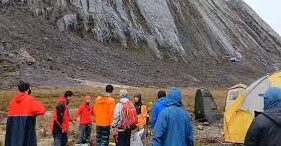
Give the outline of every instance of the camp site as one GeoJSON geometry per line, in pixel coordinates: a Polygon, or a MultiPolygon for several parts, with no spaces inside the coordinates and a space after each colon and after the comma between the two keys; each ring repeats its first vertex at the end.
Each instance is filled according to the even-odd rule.
{"type": "Polygon", "coordinates": [[[281,146],[281,41],[280,0],[0,0],[0,146],[281,146]]]}
{"type": "MultiPolygon", "coordinates": [[[[240,83],[226,89],[218,88],[182,88],[183,103],[184,109],[190,113],[192,121],[195,138],[195,145],[243,145],[248,129],[257,113],[263,112],[264,106],[264,101],[263,96],[268,89],[272,87],[281,87],[281,72],[274,72],[258,79],[248,86],[240,83]]],[[[32,95],[36,96],[46,107],[47,110],[44,116],[38,116],[36,131],[38,138],[38,145],[53,145],[52,135],[49,129],[49,124],[52,118],[52,110],[56,104],[57,97],[65,91],[61,89],[40,88],[42,89],[32,88],[32,95]]],[[[103,87],[96,87],[94,88],[89,88],[73,89],[75,97],[72,100],[72,102],[69,106],[69,112],[74,115],[75,112],[80,103],[83,102],[85,94],[95,98],[103,93],[103,87]]],[[[131,98],[137,93],[142,93],[143,101],[147,106],[149,111],[152,110],[153,105],[157,99],[148,97],[157,97],[156,92],[161,89],[153,88],[126,87],[131,98]]],[[[1,108],[1,141],[3,146],[5,137],[5,133],[7,114],[5,113],[10,97],[16,94],[16,90],[1,92],[1,102],[7,106],[1,108]]],[[[74,124],[70,124],[69,137],[69,145],[75,145],[78,133],[77,129],[79,126],[77,122],[72,123],[74,124]]],[[[149,124],[144,128],[146,129],[145,134],[144,145],[149,145],[153,136],[151,128],[149,124]]],[[[116,88],[112,95],[116,101],[118,98],[118,91],[124,87],[116,87],[116,88]]],[[[93,128],[91,138],[95,140],[95,128],[93,128]]],[[[115,145],[113,137],[111,137],[109,145],[115,145]]]]}

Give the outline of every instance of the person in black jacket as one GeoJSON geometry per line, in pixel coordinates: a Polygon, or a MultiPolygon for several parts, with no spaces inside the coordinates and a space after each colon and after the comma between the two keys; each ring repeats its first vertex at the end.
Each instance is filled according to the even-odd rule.
{"type": "Polygon", "coordinates": [[[69,91],[66,91],[64,96],[63,97],[59,97],[53,115],[53,119],[51,125],[51,129],[54,140],[54,146],[66,146],[68,142],[68,138],[69,122],[71,122],[72,121],[70,116],[69,114],[68,105],[73,95],[73,92],[69,91]]]}
{"type": "Polygon", "coordinates": [[[142,99],[141,94],[138,94],[134,95],[134,102],[135,100],[134,106],[137,112],[137,115],[140,115],[141,113],[141,107],[143,104],[142,103],[142,99]]]}
{"type": "Polygon", "coordinates": [[[264,100],[264,112],[260,113],[253,121],[247,133],[245,140],[245,146],[277,146],[281,145],[281,88],[272,87],[265,93],[264,100]]]}

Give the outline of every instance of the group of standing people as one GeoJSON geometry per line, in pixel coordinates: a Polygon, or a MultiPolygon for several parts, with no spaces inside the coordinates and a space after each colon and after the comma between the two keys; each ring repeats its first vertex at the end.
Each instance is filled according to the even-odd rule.
{"type": "MultiPolygon", "coordinates": [[[[127,90],[121,88],[118,102],[115,106],[115,101],[111,95],[114,89],[113,85],[107,85],[105,90],[106,92],[103,96],[99,96],[95,98],[93,105],[91,105],[91,96],[85,96],[85,100],[79,107],[76,113],[76,118],[70,117],[68,106],[74,94],[70,91],[66,91],[64,96],[58,98],[53,114],[51,125],[51,129],[55,146],[66,146],[68,142],[69,123],[76,120],[80,123],[77,144],[90,143],[90,136],[93,123],[96,125],[96,146],[108,146],[111,132],[114,136],[117,146],[130,146],[130,138],[132,134],[132,130],[141,130],[148,124],[148,113],[147,106],[142,103],[142,95],[138,94],[134,96],[134,104],[130,101],[127,90]]],[[[158,91],[158,99],[153,106],[153,110],[151,124],[153,135],[151,143],[152,146],[190,146],[194,145],[193,130],[190,117],[187,111],[183,108],[181,91],[177,88],[172,87],[166,95],[165,91],[158,91]]],[[[18,86],[18,93],[13,97],[9,103],[5,142],[5,146],[37,146],[36,132],[35,128],[36,124],[36,117],[40,115],[44,115],[46,111],[45,107],[31,95],[31,91],[30,84],[26,82],[20,82],[18,86]]],[[[268,89],[264,96],[264,111],[255,117],[247,133],[244,144],[247,146],[276,146],[281,144],[281,88],[272,87],[268,89]]]]}
{"type": "MultiPolygon", "coordinates": [[[[79,106],[75,116],[70,116],[69,110],[68,106],[74,94],[70,91],[66,91],[64,95],[58,98],[52,117],[50,130],[51,130],[54,140],[54,146],[66,146],[68,142],[69,122],[77,121],[80,123],[77,141],[77,144],[87,144],[91,142],[91,134],[93,123],[96,127],[96,133],[95,144],[98,146],[109,146],[110,134],[114,135],[115,142],[117,146],[130,146],[132,131],[137,131],[145,129],[149,122],[148,115],[148,107],[142,103],[142,95],[138,94],[134,95],[133,102],[129,99],[127,89],[120,89],[119,99],[116,105],[112,94],[114,88],[112,85],[107,85],[105,91],[104,95],[96,97],[92,105],[90,96],[85,96],[83,103],[79,106]]],[[[155,103],[151,123],[153,130],[153,136],[151,144],[154,146],[169,146],[173,145],[186,146],[193,145],[193,132],[189,114],[182,108],[181,91],[177,88],[171,88],[166,97],[166,91],[159,91],[158,96],[158,101],[155,103]]],[[[19,93],[13,97],[9,104],[5,143],[5,146],[37,146],[35,124],[36,126],[36,117],[45,114],[46,110],[42,103],[41,103],[31,96],[31,91],[30,84],[22,81],[18,86],[19,93]]]]}
{"type": "Polygon", "coordinates": [[[80,123],[79,128],[79,132],[76,144],[91,144],[91,134],[93,122],[96,127],[96,134],[95,145],[100,146],[108,146],[109,144],[111,129],[114,129],[116,137],[115,141],[117,144],[117,146],[129,146],[130,144],[131,131],[137,128],[139,129],[143,128],[146,124],[147,111],[146,107],[142,105],[141,98],[141,94],[135,95],[135,104],[133,105],[129,99],[128,92],[124,89],[120,90],[120,97],[119,101],[115,106],[115,101],[112,95],[114,88],[112,85],[107,85],[105,90],[105,94],[101,96],[96,97],[94,101],[93,105],[91,105],[91,96],[85,96],[85,100],[79,107],[76,113],[76,118],[72,119],[69,113],[68,105],[73,95],[72,91],[66,91],[64,97],[59,97],[56,107],[54,111],[51,129],[54,139],[54,146],[66,146],[68,140],[67,135],[69,128],[69,122],[76,120],[80,123]],[[126,120],[130,120],[130,118],[135,118],[135,122],[131,123],[132,124],[125,128],[122,126],[129,123],[124,120],[125,111],[127,113],[132,113],[132,115],[128,115],[126,120]]]}

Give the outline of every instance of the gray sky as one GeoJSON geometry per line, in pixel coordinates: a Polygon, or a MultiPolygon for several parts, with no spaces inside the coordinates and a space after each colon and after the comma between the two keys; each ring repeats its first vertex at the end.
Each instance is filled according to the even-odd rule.
{"type": "Polygon", "coordinates": [[[281,0],[243,0],[258,13],[260,17],[268,23],[281,37],[281,0]]]}

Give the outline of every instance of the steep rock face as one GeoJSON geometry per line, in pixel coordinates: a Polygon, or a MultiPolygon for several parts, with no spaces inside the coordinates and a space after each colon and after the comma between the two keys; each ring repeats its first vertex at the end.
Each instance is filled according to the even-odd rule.
{"type": "MultiPolygon", "coordinates": [[[[192,79],[187,83],[196,82],[204,83],[204,79],[209,80],[205,82],[213,82],[218,75],[225,74],[225,82],[229,82],[242,80],[241,74],[247,73],[257,76],[280,67],[280,63],[281,39],[254,11],[241,0],[0,0],[0,4],[6,6],[18,9],[28,8],[37,16],[46,18],[49,23],[53,25],[64,34],[68,34],[74,32],[85,38],[94,35],[93,42],[97,41],[107,44],[120,44],[125,48],[130,50],[143,51],[149,48],[153,53],[150,57],[154,57],[162,59],[161,63],[174,68],[175,64],[171,66],[170,58],[180,63],[177,66],[179,72],[186,74],[182,79],[192,79]],[[240,62],[234,65],[230,65],[229,60],[233,59],[240,62]],[[232,74],[237,68],[245,70],[232,74]]],[[[148,64],[139,60],[140,68],[148,64]]],[[[130,78],[128,82],[134,84],[129,74],[125,76],[130,78]]],[[[148,73],[143,73],[140,77],[147,77],[148,73]]],[[[123,77],[116,80],[121,82],[123,77]]],[[[77,45],[77,39],[73,46],[77,45]]],[[[130,73],[136,73],[132,69],[130,73]]],[[[37,23],[35,27],[40,27],[37,23]]],[[[179,78],[175,80],[181,82],[179,78]]],[[[149,79],[144,82],[149,83],[149,79]]],[[[159,69],[154,69],[158,72],[159,69]]]]}
{"type": "MultiPolygon", "coordinates": [[[[43,14],[57,22],[58,27],[61,31],[65,31],[73,26],[80,27],[79,31],[84,30],[95,34],[97,40],[103,42],[117,41],[125,47],[138,47],[145,44],[155,52],[156,56],[162,58],[166,55],[176,60],[179,58],[185,60],[193,60],[194,57],[213,57],[217,58],[226,57],[235,57],[240,59],[247,57],[247,53],[253,51],[260,53],[254,57],[258,60],[259,55],[266,62],[268,62],[267,54],[270,53],[279,55],[281,41],[278,35],[266,24],[241,0],[145,0],[48,0],[44,1],[30,0],[23,0],[22,2],[27,4],[36,14],[43,14]]],[[[8,0],[2,0],[2,3],[9,2],[8,0]]]]}
{"type": "MultiPolygon", "coordinates": [[[[241,0],[144,0],[48,0],[44,1],[34,0],[22,0],[22,3],[26,4],[38,15],[42,14],[54,21],[55,21],[61,31],[65,31],[72,28],[89,32],[95,34],[97,40],[103,42],[109,42],[116,41],[120,43],[125,47],[139,47],[145,44],[154,51],[156,56],[162,58],[168,55],[175,60],[181,59],[185,61],[190,61],[196,58],[208,57],[218,59],[226,57],[234,57],[240,59],[247,58],[250,52],[258,52],[254,57],[256,61],[262,60],[266,65],[272,57],[268,58],[269,54],[273,54],[279,56],[281,41],[279,36],[265,23],[260,19],[258,15],[241,0]]],[[[12,1],[6,0],[2,0],[2,4],[12,1]]]]}

